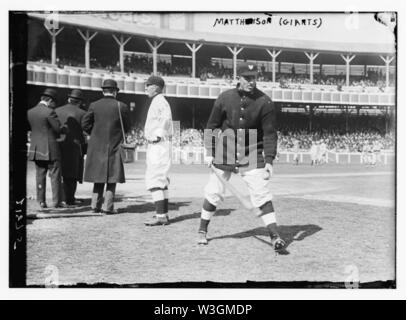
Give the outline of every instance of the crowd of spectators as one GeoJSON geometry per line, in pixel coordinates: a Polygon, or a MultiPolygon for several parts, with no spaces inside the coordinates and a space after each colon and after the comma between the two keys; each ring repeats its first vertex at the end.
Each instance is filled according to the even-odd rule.
{"type": "MultiPolygon", "coordinates": [[[[227,81],[231,81],[233,77],[233,70],[218,62],[213,62],[208,59],[204,60],[198,61],[196,67],[196,75],[201,81],[205,81],[209,79],[221,79],[227,81]]],[[[171,62],[163,60],[159,60],[157,64],[158,73],[162,76],[183,76],[188,77],[192,75],[191,59],[175,59],[171,62]]],[[[125,55],[124,66],[124,71],[129,75],[136,73],[143,74],[151,74],[153,71],[153,62],[152,57],[138,54],[125,55]]],[[[381,71],[368,70],[367,75],[363,76],[356,76],[352,75],[350,78],[350,86],[359,88],[364,91],[369,87],[377,87],[384,92],[386,85],[385,78],[381,71]]],[[[276,81],[280,88],[303,89],[302,86],[310,84],[309,74],[297,74],[292,66],[291,72],[287,73],[276,73],[276,81]]],[[[346,78],[344,74],[334,75],[326,75],[318,73],[314,73],[313,80],[313,84],[320,85],[331,86],[336,90],[341,91],[346,82],[346,78]]],[[[93,57],[89,60],[91,68],[106,71],[104,72],[115,73],[121,71],[119,62],[113,62],[106,58],[102,59],[93,57]]],[[[57,66],[61,68],[68,66],[79,68],[84,68],[84,58],[71,56],[67,57],[62,55],[57,57],[57,66]]],[[[266,72],[264,66],[258,67],[259,71],[258,82],[272,82],[272,72],[266,72]]],[[[46,58],[39,58],[35,60],[41,63],[51,63],[50,59],[46,58]]],[[[391,77],[390,82],[390,86],[394,86],[394,81],[391,77]]]]}
{"type": "MultiPolygon", "coordinates": [[[[305,74],[296,75],[290,74],[277,74],[276,79],[279,84],[279,88],[292,89],[303,89],[301,85],[307,85],[311,84],[309,77],[309,75],[305,74]]],[[[369,78],[365,76],[350,76],[350,87],[359,87],[362,91],[366,91],[368,87],[377,87],[380,91],[385,92],[386,83],[383,78],[379,78],[374,80],[369,78]]],[[[314,74],[313,80],[313,84],[318,85],[327,86],[331,86],[338,91],[342,91],[344,86],[346,86],[346,79],[344,75],[326,76],[318,74],[314,74]]],[[[389,85],[394,86],[393,81],[390,81],[389,85]]],[[[264,77],[265,81],[269,81],[267,77],[264,77]]]]}
{"type": "MultiPolygon", "coordinates": [[[[278,151],[292,151],[296,142],[299,146],[300,151],[306,152],[310,150],[313,143],[322,141],[327,144],[327,149],[332,152],[362,152],[365,145],[376,143],[381,145],[383,150],[389,150],[394,151],[395,143],[394,133],[382,134],[372,130],[368,130],[342,134],[335,131],[326,131],[308,132],[304,130],[297,130],[295,131],[278,131],[278,151]]],[[[203,130],[191,129],[181,129],[180,135],[174,135],[173,145],[181,147],[203,147],[203,130]]],[[[145,147],[147,143],[144,137],[142,129],[133,129],[131,133],[127,136],[127,142],[132,143],[138,147],[145,147]]]]}
{"type": "MultiPolygon", "coordinates": [[[[174,146],[185,147],[199,147],[203,146],[203,130],[199,130],[188,128],[182,128],[179,134],[174,134],[172,142],[174,146]]],[[[148,141],[144,138],[144,134],[142,129],[134,127],[126,137],[126,142],[135,145],[133,146],[141,147],[146,146],[147,142],[148,141]]]]}
{"type": "MultiPolygon", "coordinates": [[[[327,148],[332,151],[339,152],[361,152],[364,145],[373,142],[379,142],[383,149],[394,149],[395,143],[393,128],[389,125],[392,121],[389,116],[385,114],[379,115],[353,115],[348,117],[341,113],[337,114],[321,113],[313,115],[313,119],[312,128],[309,127],[309,116],[306,114],[287,112],[280,112],[277,117],[278,147],[280,151],[288,151],[294,147],[295,141],[299,146],[302,151],[308,151],[314,142],[323,140],[327,144],[327,148]]],[[[181,147],[202,147],[204,138],[202,129],[192,129],[190,125],[184,122],[179,132],[174,132],[173,145],[181,147]]],[[[127,138],[127,142],[133,143],[138,146],[146,146],[146,141],[143,136],[142,124],[137,123],[127,138]]],[[[204,124],[199,122],[197,128],[204,128],[204,124]]]]}
{"type": "MultiPolygon", "coordinates": [[[[147,56],[141,55],[132,54],[131,56],[126,56],[124,62],[124,71],[129,74],[137,73],[146,74],[151,74],[153,71],[153,62],[152,58],[147,56]]],[[[180,59],[177,63],[171,63],[167,61],[163,60],[159,60],[157,64],[157,70],[160,76],[174,76],[179,75],[186,76],[190,76],[192,72],[191,69],[191,62],[184,59],[180,59]]]]}
{"type": "Polygon", "coordinates": [[[207,62],[205,63],[201,63],[197,65],[197,70],[201,81],[206,81],[209,79],[216,79],[231,80],[233,76],[233,71],[231,68],[227,68],[218,62],[213,63],[207,62]]]}
{"type": "Polygon", "coordinates": [[[393,151],[395,143],[394,137],[392,133],[382,135],[377,132],[371,130],[363,131],[344,134],[332,131],[328,132],[314,132],[298,131],[278,132],[278,151],[293,151],[295,142],[298,142],[300,151],[309,151],[313,143],[322,141],[326,143],[328,151],[337,152],[362,152],[365,145],[377,143],[381,145],[383,150],[391,150],[393,151]]]}

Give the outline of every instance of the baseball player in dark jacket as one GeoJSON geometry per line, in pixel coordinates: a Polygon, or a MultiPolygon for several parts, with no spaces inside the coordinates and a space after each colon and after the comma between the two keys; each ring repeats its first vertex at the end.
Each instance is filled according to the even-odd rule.
{"type": "MultiPolygon", "coordinates": [[[[238,69],[239,82],[236,88],[223,92],[216,101],[209,119],[205,133],[205,143],[208,154],[207,161],[225,180],[229,180],[233,172],[239,174],[247,185],[253,206],[258,208],[257,212],[269,231],[271,242],[275,250],[281,250],[285,245],[285,241],[279,236],[272,199],[272,194],[269,188],[269,179],[272,175],[273,171],[272,163],[276,155],[277,147],[277,133],[275,127],[275,107],[270,98],[256,87],[257,67],[244,62],[238,69]]],[[[209,222],[215,212],[218,205],[225,195],[225,187],[213,171],[204,190],[205,198],[201,214],[198,244],[208,244],[206,236],[209,222]]]]}
{"type": "Polygon", "coordinates": [[[30,146],[28,154],[28,159],[35,162],[36,172],[36,188],[37,200],[41,208],[47,208],[46,199],[46,175],[48,171],[51,179],[52,194],[53,206],[57,208],[62,206],[61,191],[61,167],[60,163],[61,159],[60,147],[57,141],[61,132],[61,126],[57,116],[54,110],[56,106],[57,92],[53,89],[47,87],[41,96],[40,102],[34,107],[29,110],[27,115],[29,124],[31,129],[31,137],[30,146]]]}

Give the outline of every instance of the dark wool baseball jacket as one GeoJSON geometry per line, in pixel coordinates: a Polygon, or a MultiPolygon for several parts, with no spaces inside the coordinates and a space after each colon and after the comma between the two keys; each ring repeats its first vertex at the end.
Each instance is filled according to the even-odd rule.
{"type": "Polygon", "coordinates": [[[205,132],[205,146],[208,152],[207,154],[213,156],[215,166],[224,170],[235,171],[240,167],[244,167],[248,169],[259,168],[263,168],[267,162],[271,164],[276,155],[277,147],[277,134],[275,126],[276,111],[273,103],[269,96],[255,88],[252,94],[239,90],[238,87],[228,90],[220,94],[215,103],[207,124],[207,128],[205,132]],[[213,131],[212,135],[208,134],[213,131]]]}

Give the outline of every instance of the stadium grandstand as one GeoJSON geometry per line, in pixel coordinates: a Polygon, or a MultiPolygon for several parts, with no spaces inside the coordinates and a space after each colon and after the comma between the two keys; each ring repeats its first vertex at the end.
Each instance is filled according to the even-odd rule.
{"type": "Polygon", "coordinates": [[[174,120],[180,121],[179,146],[202,149],[202,131],[218,94],[236,85],[236,71],[239,63],[246,61],[256,64],[260,71],[257,86],[272,98],[278,109],[279,141],[280,159],[288,161],[294,140],[298,140],[303,159],[314,140],[325,140],[334,161],[361,161],[363,146],[378,141],[386,157],[394,156],[395,141],[394,134],[396,95],[396,50],[393,30],[381,23],[374,14],[359,14],[357,27],[352,27],[346,14],[241,14],[189,13],[185,14],[131,13],[29,13],[27,78],[29,106],[33,106],[44,86],[57,88],[62,102],[71,88],[84,89],[88,103],[101,97],[100,87],[103,79],[113,78],[118,82],[121,97],[131,108],[133,130],[128,138],[139,147],[141,154],[144,143],[142,129],[148,105],[145,89],[145,81],[150,74],[162,75],[166,82],[165,94],[171,104],[174,120]],[[369,29],[367,37],[364,30],[369,29]]]}

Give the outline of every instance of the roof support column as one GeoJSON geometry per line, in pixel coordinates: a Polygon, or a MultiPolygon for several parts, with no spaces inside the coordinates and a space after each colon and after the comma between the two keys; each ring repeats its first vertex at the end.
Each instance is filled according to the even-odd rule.
{"type": "Polygon", "coordinates": [[[349,55],[341,55],[341,56],[346,63],[346,86],[349,86],[350,84],[350,63],[355,57],[355,55],[352,55],[352,56],[348,54],[349,55]]]}
{"type": "Polygon", "coordinates": [[[184,44],[188,47],[192,54],[192,78],[195,78],[196,76],[196,53],[202,46],[202,44],[201,44],[197,46],[195,45],[197,44],[193,43],[190,45],[187,43],[184,44]]]}
{"type": "Polygon", "coordinates": [[[380,56],[381,59],[385,62],[386,68],[386,87],[389,87],[389,66],[392,61],[393,61],[394,57],[386,56],[387,57],[380,56]]]}
{"type": "Polygon", "coordinates": [[[233,80],[235,81],[237,77],[237,57],[240,52],[244,49],[243,47],[239,48],[237,46],[233,47],[230,47],[226,46],[233,55],[233,80]]]}
{"type": "Polygon", "coordinates": [[[124,46],[130,41],[132,37],[131,36],[126,39],[125,40],[123,35],[120,35],[120,38],[119,38],[113,34],[114,35],[112,35],[114,39],[119,46],[119,50],[120,70],[123,74],[125,72],[124,69],[124,46]]]}
{"type": "Polygon", "coordinates": [[[147,38],[146,41],[150,48],[152,52],[153,56],[153,74],[156,75],[157,75],[157,52],[159,48],[164,42],[165,41],[160,41],[159,44],[157,40],[154,40],[152,44],[147,38]]]}
{"type": "Polygon", "coordinates": [[[307,57],[308,57],[310,66],[309,75],[310,73],[310,83],[313,84],[313,63],[315,59],[316,59],[319,54],[320,53],[316,53],[310,52],[311,53],[305,52],[304,52],[307,57]]]}
{"type": "Polygon", "coordinates": [[[283,51],[279,50],[280,51],[273,50],[271,51],[267,49],[266,50],[271,57],[272,59],[272,82],[276,82],[276,59],[278,55],[283,51]]]}
{"type": "Polygon", "coordinates": [[[85,42],[85,67],[86,71],[90,69],[90,41],[96,36],[98,32],[94,32],[91,36],[89,30],[86,30],[86,34],[82,34],[84,33],[79,29],[77,29],[78,32],[81,36],[85,42]]]}
{"type": "Polygon", "coordinates": [[[54,66],[56,63],[56,36],[65,28],[63,27],[57,31],[56,29],[50,29],[46,28],[49,33],[51,36],[52,45],[51,50],[51,62],[54,66]]]}

